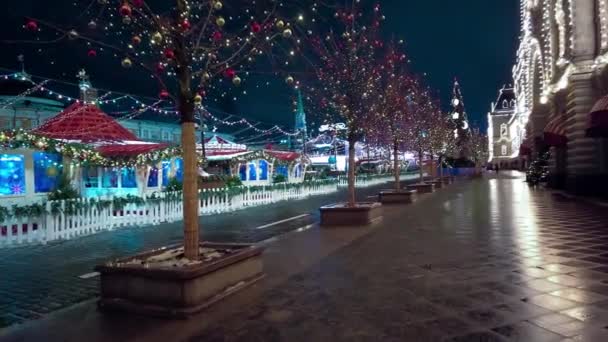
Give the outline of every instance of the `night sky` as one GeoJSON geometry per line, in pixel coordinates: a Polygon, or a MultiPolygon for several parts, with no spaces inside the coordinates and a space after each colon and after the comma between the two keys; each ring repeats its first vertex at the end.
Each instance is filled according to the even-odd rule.
{"type": "MultiPolygon", "coordinates": [[[[412,61],[414,72],[427,73],[426,82],[439,94],[444,108],[448,108],[453,81],[456,76],[461,85],[469,118],[474,126],[486,127],[486,114],[500,87],[506,83],[511,83],[511,71],[515,58],[519,28],[519,3],[513,0],[490,1],[484,0],[451,1],[443,0],[379,0],[387,17],[385,28],[386,35],[404,39],[406,43],[406,52],[412,61]]],[[[125,82],[124,71],[117,65],[118,61],[108,62],[86,57],[86,48],[74,46],[35,46],[35,50],[28,46],[2,43],[2,53],[0,57],[0,67],[14,69],[18,67],[16,55],[23,53],[26,59],[27,70],[33,74],[76,82],[75,75],[80,68],[85,67],[97,87],[153,97],[159,92],[146,76],[135,72],[129,76],[129,82],[125,82]]],[[[237,101],[225,99],[213,104],[214,108],[256,120],[279,124],[285,127],[293,127],[292,101],[293,93],[278,79],[276,84],[256,90],[251,84],[246,85],[249,95],[238,95],[237,101]]],[[[76,16],[71,0],[53,0],[51,8],[48,0],[21,0],[10,7],[9,13],[0,13],[0,39],[23,38],[23,16],[28,15],[49,19],[54,22],[68,22],[76,16]]],[[[310,123],[315,121],[314,114],[308,113],[310,123]]],[[[75,94],[76,88],[66,90],[75,94]]]]}

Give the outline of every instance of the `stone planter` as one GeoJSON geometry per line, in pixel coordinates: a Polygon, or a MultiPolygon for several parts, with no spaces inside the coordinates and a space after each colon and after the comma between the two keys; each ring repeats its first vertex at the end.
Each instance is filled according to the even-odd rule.
{"type": "Polygon", "coordinates": [[[366,225],[381,217],[382,213],[382,208],[381,203],[375,202],[357,202],[354,207],[348,207],[346,203],[340,203],[324,206],[320,208],[322,226],[355,226],[366,225]]]}
{"type": "Polygon", "coordinates": [[[148,267],[141,264],[132,264],[134,259],[141,260],[167,252],[167,248],[142,253],[131,257],[115,260],[95,268],[100,274],[101,291],[98,306],[101,310],[118,310],[163,317],[185,318],[202,310],[225,297],[263,278],[262,248],[244,244],[228,244],[202,243],[200,247],[216,249],[230,250],[230,253],[211,261],[179,267],[148,267]]]}
{"type": "Polygon", "coordinates": [[[412,184],[408,185],[408,189],[411,190],[415,190],[419,193],[430,193],[434,192],[434,184],[430,183],[415,183],[417,184],[412,184]]]}
{"type": "Polygon", "coordinates": [[[380,203],[385,204],[395,204],[412,203],[413,197],[416,192],[415,190],[398,190],[400,191],[392,190],[382,190],[378,195],[380,203]]]}

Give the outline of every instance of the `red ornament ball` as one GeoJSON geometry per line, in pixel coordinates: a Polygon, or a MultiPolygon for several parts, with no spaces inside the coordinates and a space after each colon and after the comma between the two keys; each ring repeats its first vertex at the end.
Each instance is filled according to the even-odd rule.
{"type": "Polygon", "coordinates": [[[215,41],[220,41],[222,38],[222,33],[218,31],[215,31],[212,35],[212,39],[215,41]]]}
{"type": "Polygon", "coordinates": [[[164,56],[168,59],[173,59],[175,58],[175,54],[174,50],[168,48],[164,50],[164,56]]]}
{"type": "Polygon", "coordinates": [[[130,16],[132,12],[131,8],[128,3],[124,3],[119,9],[119,11],[120,15],[125,16],[130,16]]]}
{"type": "Polygon", "coordinates": [[[258,33],[260,32],[262,28],[260,24],[256,22],[253,22],[251,25],[251,31],[254,33],[258,33]]]}
{"type": "Polygon", "coordinates": [[[144,0],[132,0],[131,3],[136,7],[142,7],[144,4],[144,0]]]}
{"type": "Polygon", "coordinates": [[[191,26],[190,22],[188,20],[184,20],[180,25],[182,30],[185,31],[186,31],[190,30],[191,26]]]}
{"type": "Polygon", "coordinates": [[[139,45],[141,42],[141,37],[140,37],[136,35],[132,37],[132,43],[135,45],[139,45]]]}
{"type": "Polygon", "coordinates": [[[25,26],[27,30],[32,31],[36,31],[38,29],[38,25],[36,21],[32,20],[29,20],[26,24],[25,26]]]}
{"type": "Polygon", "coordinates": [[[90,57],[96,57],[97,55],[97,54],[96,50],[92,49],[90,49],[89,51],[88,49],[87,55],[90,57]]]}
{"type": "Polygon", "coordinates": [[[230,68],[229,68],[224,71],[225,78],[226,77],[230,79],[233,79],[236,75],[236,71],[234,69],[230,68]]]}
{"type": "Polygon", "coordinates": [[[169,92],[167,90],[163,89],[159,94],[159,96],[161,99],[165,99],[169,97],[169,92]]]}

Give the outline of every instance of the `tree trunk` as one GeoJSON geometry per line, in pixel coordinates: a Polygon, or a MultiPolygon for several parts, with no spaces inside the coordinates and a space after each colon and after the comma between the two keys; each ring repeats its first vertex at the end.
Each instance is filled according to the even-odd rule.
{"type": "MultiPolygon", "coordinates": [[[[194,100],[191,88],[191,83],[192,75],[190,67],[191,63],[191,56],[189,55],[182,35],[177,35],[174,40],[174,44],[176,59],[176,65],[175,69],[178,81],[178,109],[180,114],[182,135],[181,140],[182,146],[183,168],[183,196],[184,254],[185,258],[192,260],[198,259],[199,255],[198,187],[197,157],[196,150],[194,100]]],[[[179,20],[181,14],[187,11],[187,4],[185,0],[177,0],[177,19],[179,20]]]]}
{"type": "Polygon", "coordinates": [[[430,164],[429,162],[430,168],[430,175],[433,180],[436,176],[436,171],[434,165],[434,158],[432,150],[430,153],[430,164]]]}
{"type": "Polygon", "coordinates": [[[349,139],[348,156],[348,207],[354,207],[356,202],[355,193],[355,167],[356,169],[355,160],[355,143],[354,139],[349,139]]]}
{"type": "Polygon", "coordinates": [[[398,191],[400,190],[400,175],[398,151],[398,146],[397,142],[394,142],[393,150],[394,162],[394,168],[395,186],[395,190],[398,191]]]}
{"type": "Polygon", "coordinates": [[[423,177],[423,163],[422,158],[423,160],[423,153],[421,148],[419,151],[419,171],[420,183],[423,183],[424,178],[423,177]]]}
{"type": "Polygon", "coordinates": [[[443,172],[442,159],[443,159],[441,154],[439,157],[439,167],[440,179],[443,180],[443,172]]]}

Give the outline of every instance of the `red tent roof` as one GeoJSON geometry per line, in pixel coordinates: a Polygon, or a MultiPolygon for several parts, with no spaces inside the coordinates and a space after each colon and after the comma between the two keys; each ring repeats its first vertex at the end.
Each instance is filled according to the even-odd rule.
{"type": "Polygon", "coordinates": [[[57,139],[80,140],[84,142],[111,141],[135,141],[139,140],[134,134],[116,122],[113,118],[106,114],[97,107],[93,105],[86,105],[76,102],[54,117],[47,121],[33,132],[51,138],[57,139]]]}
{"type": "Polygon", "coordinates": [[[291,161],[295,160],[300,157],[300,154],[296,152],[285,151],[269,150],[265,150],[266,153],[280,160],[285,161],[291,161]]]}
{"type": "Polygon", "coordinates": [[[105,157],[128,157],[146,153],[154,151],[169,146],[165,144],[130,144],[128,145],[114,144],[112,145],[106,145],[100,146],[96,149],[105,157]]]}
{"type": "Polygon", "coordinates": [[[209,143],[226,144],[235,144],[233,143],[228,141],[216,135],[214,135],[210,137],[205,139],[205,143],[209,143]]]}

